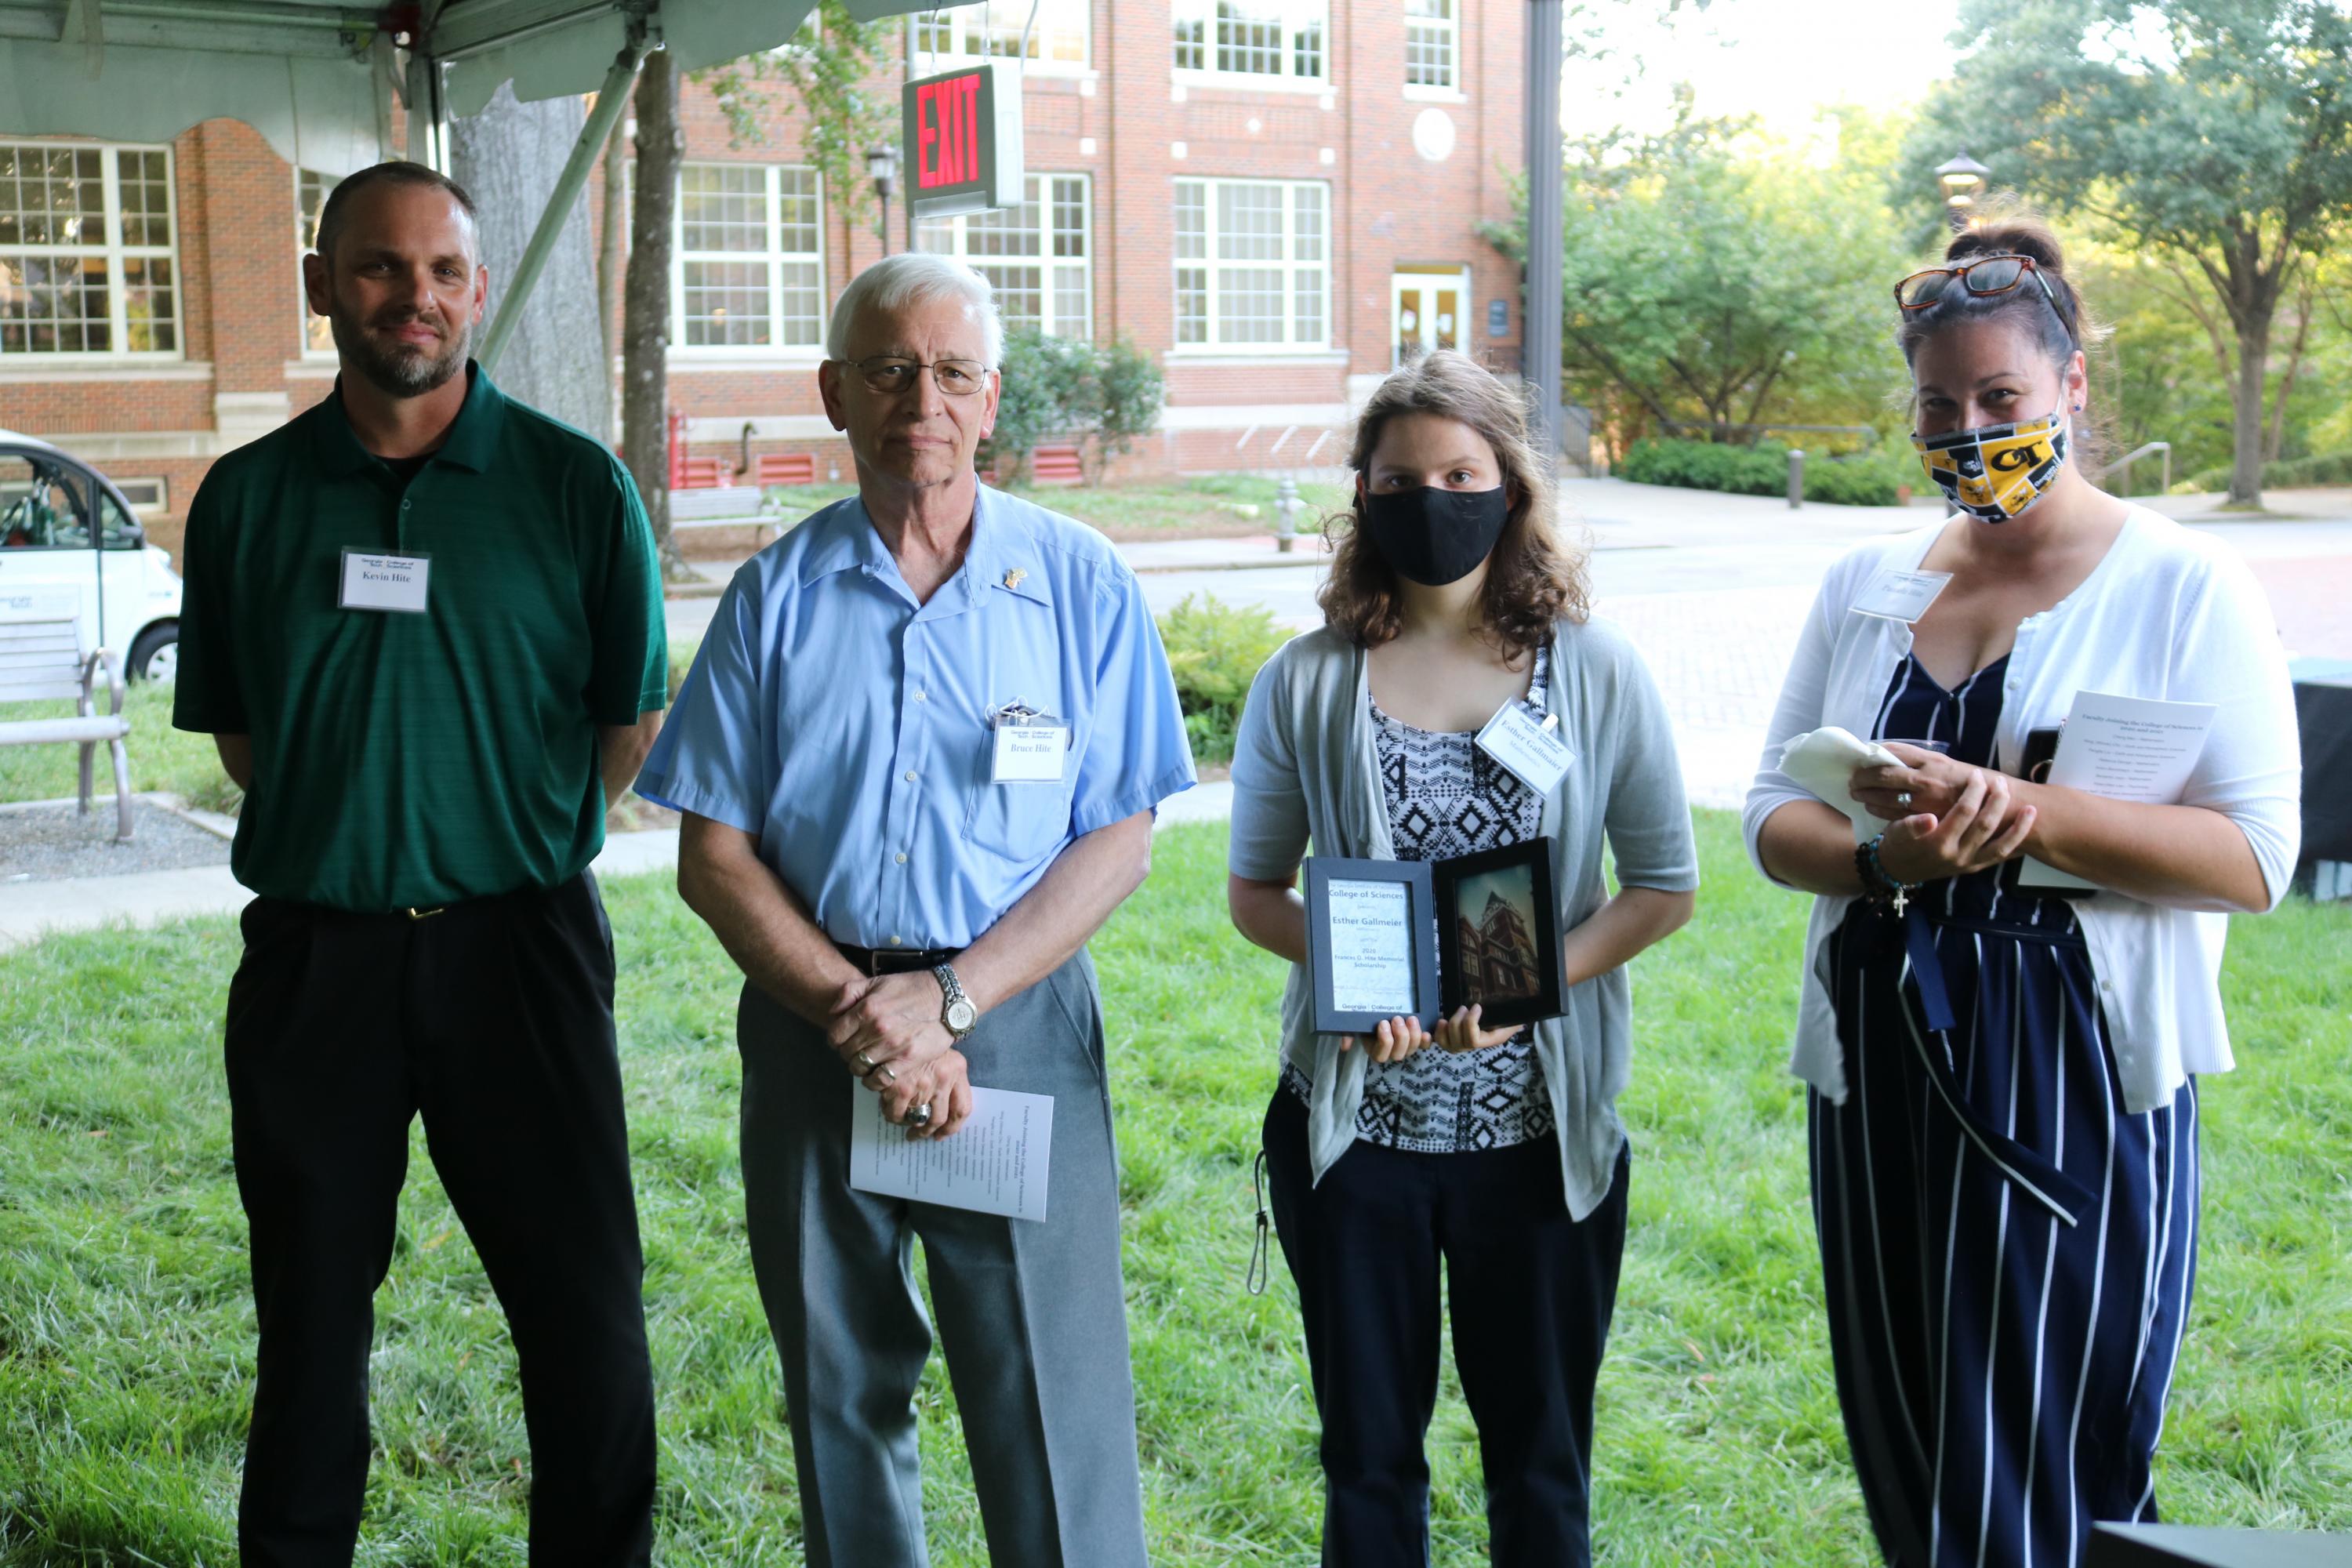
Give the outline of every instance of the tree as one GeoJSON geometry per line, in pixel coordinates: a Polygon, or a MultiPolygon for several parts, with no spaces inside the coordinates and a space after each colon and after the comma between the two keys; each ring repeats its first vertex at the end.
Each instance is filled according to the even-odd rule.
{"type": "Polygon", "coordinates": [[[2173,264],[2216,333],[2226,324],[2233,365],[2224,365],[2234,414],[2230,501],[2258,506],[2266,435],[2264,414],[2273,335],[2283,300],[2293,300],[2305,270],[2352,216],[2352,20],[2334,0],[2170,0],[2159,6],[2126,0],[1966,0],[1955,38],[1963,50],[1952,79],[1937,90],[1915,146],[1916,184],[1933,188],[1924,168],[1962,144],[2029,198],[2089,219],[2116,242],[2173,264]]]}
{"type": "MultiPolygon", "coordinates": [[[[583,101],[574,95],[520,104],[506,83],[478,114],[457,120],[451,127],[452,172],[478,205],[478,232],[490,279],[488,309],[494,317],[585,119],[583,101]]],[[[611,426],[611,387],[602,336],[579,331],[580,320],[595,309],[597,288],[585,203],[575,205],[496,370],[502,391],[603,440],[611,426]]]]}
{"type": "MultiPolygon", "coordinates": [[[[1600,411],[1621,444],[1644,429],[1687,427],[1712,440],[1752,440],[1768,422],[1819,418],[1861,425],[1880,415],[1894,372],[1892,305],[1884,290],[1902,262],[1899,236],[1875,174],[1849,158],[1822,168],[1758,135],[1744,122],[1696,119],[1686,96],[1675,125],[1655,137],[1613,132],[1572,147],[1564,220],[1563,334],[1566,384],[1572,395],[1600,411]]],[[[1523,221],[1487,228],[1488,240],[1516,259],[1525,247],[1523,221]]]]}
{"type": "Polygon", "coordinates": [[[857,20],[841,0],[819,0],[793,41],[773,50],[693,73],[691,79],[709,91],[729,121],[730,143],[740,146],[764,142],[769,84],[780,84],[798,100],[803,115],[801,155],[820,175],[827,205],[847,231],[869,210],[870,185],[864,170],[866,149],[896,136],[896,98],[874,87],[885,71],[892,25],[857,20]]]}
{"type": "Polygon", "coordinates": [[[633,102],[637,119],[634,195],[630,215],[630,247],[624,290],[623,368],[623,456],[645,502],[667,576],[678,577],[688,571],[670,529],[667,479],[667,355],[669,331],[671,239],[685,141],[678,113],[676,68],[666,50],[647,54],[640,71],[633,102]]]}

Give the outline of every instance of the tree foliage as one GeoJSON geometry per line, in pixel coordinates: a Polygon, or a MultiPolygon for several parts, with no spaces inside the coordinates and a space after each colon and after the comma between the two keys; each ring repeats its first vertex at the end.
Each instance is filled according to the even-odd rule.
{"type": "Polygon", "coordinates": [[[1078,443],[1088,474],[1097,478],[1110,456],[1130,449],[1136,440],[1156,428],[1164,401],[1164,381],[1150,354],[1126,341],[1100,343],[1053,336],[1032,325],[1007,331],[1002,367],[1002,395],[987,453],[1001,473],[1009,477],[1038,446],[1056,437],[1078,443]]]}
{"type": "Polygon", "coordinates": [[[1933,189],[1929,168],[1962,145],[2027,197],[2091,224],[2123,247],[2148,253],[2196,285],[2192,308],[2229,335],[2224,376],[2232,403],[2232,500],[2256,501],[2265,446],[2276,440],[2264,418],[2273,334],[2283,300],[2291,303],[2305,270],[2352,216],[2352,19],[2335,0],[2167,0],[2161,7],[2128,0],[1965,0],[1956,37],[1962,52],[1952,80],[1938,89],[1912,146],[1913,187],[1933,189]]]}
{"type": "Polygon", "coordinates": [[[821,175],[827,208],[843,222],[855,225],[869,210],[870,186],[864,169],[867,148],[896,138],[898,103],[885,75],[887,47],[895,26],[856,19],[843,0],[819,0],[807,23],[789,44],[692,74],[727,117],[731,144],[742,146],[765,142],[770,86],[782,86],[799,102],[803,156],[821,175]]]}
{"type": "MultiPolygon", "coordinates": [[[[1856,152],[1810,160],[1756,133],[1746,122],[1696,119],[1685,104],[1675,125],[1655,137],[1612,133],[1570,148],[1564,228],[1563,373],[1570,395],[1595,408],[1620,445],[1643,432],[1684,432],[1718,440],[1753,440],[1759,426],[1794,421],[1863,424],[1881,416],[1899,363],[1892,351],[1892,308],[1885,292],[1902,263],[1897,222],[1885,205],[1884,176],[1856,152]]],[[[1489,240],[1516,258],[1524,249],[1524,217],[1489,229],[1489,240]]],[[[1865,121],[1840,129],[1841,146],[1875,147],[1865,121]]]]}

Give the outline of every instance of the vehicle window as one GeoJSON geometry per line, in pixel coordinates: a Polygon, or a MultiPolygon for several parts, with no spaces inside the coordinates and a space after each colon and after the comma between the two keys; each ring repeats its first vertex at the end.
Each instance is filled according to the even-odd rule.
{"type": "Polygon", "coordinates": [[[143,529],[136,518],[123,509],[111,493],[102,487],[93,486],[98,497],[99,510],[102,523],[102,548],[108,550],[137,550],[144,545],[143,529]]]}
{"type": "Polygon", "coordinates": [[[0,453],[0,549],[87,549],[90,546],[86,496],[80,477],[45,458],[23,453],[0,453]]]}

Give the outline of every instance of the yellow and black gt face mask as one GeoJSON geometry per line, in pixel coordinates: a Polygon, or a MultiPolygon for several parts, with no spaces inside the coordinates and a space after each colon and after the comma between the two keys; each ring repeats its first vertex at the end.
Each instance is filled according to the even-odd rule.
{"type": "Polygon", "coordinates": [[[2041,419],[1973,428],[1935,437],[1912,437],[1928,476],[1956,510],[1994,524],[2021,515],[2051,487],[2064,465],[2068,450],[2068,427],[2061,413],[2041,419]]]}

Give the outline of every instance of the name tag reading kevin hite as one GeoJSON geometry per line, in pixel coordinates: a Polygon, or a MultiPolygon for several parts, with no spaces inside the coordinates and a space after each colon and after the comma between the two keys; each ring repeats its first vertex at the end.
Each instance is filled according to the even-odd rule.
{"type": "Polygon", "coordinates": [[[422,614],[427,610],[430,561],[426,556],[373,552],[346,547],[342,553],[338,606],[348,609],[422,614]]]}

